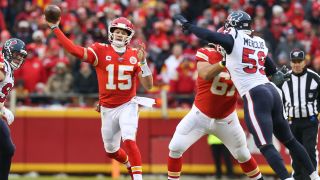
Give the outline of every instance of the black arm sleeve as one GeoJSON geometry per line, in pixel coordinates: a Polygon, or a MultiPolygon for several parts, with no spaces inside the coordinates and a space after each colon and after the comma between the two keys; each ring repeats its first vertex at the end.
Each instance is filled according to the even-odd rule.
{"type": "Polygon", "coordinates": [[[220,45],[226,50],[227,54],[230,54],[232,51],[234,45],[234,41],[233,37],[229,34],[225,34],[216,32],[210,31],[206,29],[198,27],[194,25],[190,24],[188,27],[188,30],[195,34],[195,35],[201,39],[208,41],[210,43],[218,44],[220,45]]]}
{"type": "Polygon", "coordinates": [[[275,64],[271,58],[267,56],[265,62],[265,66],[266,76],[270,76],[277,72],[277,69],[275,64]]]}
{"type": "Polygon", "coordinates": [[[317,102],[317,110],[320,114],[320,82],[319,77],[317,83],[318,83],[318,87],[317,90],[318,88],[317,102]]]}

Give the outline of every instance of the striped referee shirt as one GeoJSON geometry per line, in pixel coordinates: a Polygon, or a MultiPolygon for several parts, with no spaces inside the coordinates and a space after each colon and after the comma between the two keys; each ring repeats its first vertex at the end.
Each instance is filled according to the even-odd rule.
{"type": "Polygon", "coordinates": [[[291,76],[289,81],[284,82],[284,83],[281,87],[283,95],[284,107],[287,114],[290,118],[300,118],[313,116],[318,114],[319,109],[320,95],[319,96],[320,88],[320,76],[313,71],[309,69],[305,69],[300,75],[296,75],[291,72],[291,76]]]}

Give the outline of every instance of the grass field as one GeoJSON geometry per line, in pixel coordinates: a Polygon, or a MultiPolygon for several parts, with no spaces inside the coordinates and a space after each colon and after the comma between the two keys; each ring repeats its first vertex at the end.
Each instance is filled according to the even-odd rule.
{"type": "MultiPolygon", "coordinates": [[[[10,175],[9,180],[131,180],[129,176],[122,176],[118,179],[112,179],[111,177],[107,176],[100,175],[94,176],[74,176],[58,175],[48,176],[28,175],[10,175]]],[[[187,176],[182,176],[181,179],[186,180],[215,180],[217,179],[213,176],[191,176],[185,175],[187,176]]],[[[142,180],[167,180],[167,177],[164,175],[145,175],[142,180]]],[[[244,177],[233,178],[232,180],[248,180],[248,178],[244,177]]],[[[268,180],[274,180],[276,179],[270,177],[264,179],[268,180]]],[[[222,178],[218,180],[230,180],[232,179],[226,178],[222,178]]]]}
{"type": "MultiPolygon", "coordinates": [[[[122,176],[118,179],[113,179],[110,177],[101,175],[95,176],[67,176],[63,175],[47,176],[40,176],[20,175],[11,175],[8,180],[131,180],[130,177],[126,176],[122,176]]],[[[182,176],[181,179],[186,180],[215,180],[217,179],[213,176],[182,176]]],[[[145,175],[142,180],[167,180],[167,177],[164,175],[145,175]]],[[[244,177],[239,177],[232,179],[233,180],[249,180],[248,178],[244,177]]],[[[277,180],[277,178],[270,177],[266,177],[263,179],[268,180],[277,180]]],[[[228,178],[221,178],[223,179],[218,179],[221,180],[232,180],[228,178]]]]}

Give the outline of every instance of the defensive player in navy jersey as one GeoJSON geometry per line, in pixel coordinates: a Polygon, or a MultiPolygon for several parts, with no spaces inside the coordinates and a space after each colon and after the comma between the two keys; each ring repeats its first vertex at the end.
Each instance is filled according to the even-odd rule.
{"type": "Polygon", "coordinates": [[[288,148],[293,158],[300,162],[306,169],[309,175],[311,180],[320,180],[319,176],[311,162],[310,158],[303,147],[294,137],[291,132],[287,121],[283,115],[283,107],[281,97],[277,89],[274,84],[270,82],[267,76],[272,74],[278,80],[284,80],[283,76],[278,72],[272,60],[267,56],[268,52],[265,41],[261,38],[252,34],[251,24],[252,20],[250,16],[246,12],[240,11],[234,11],[228,17],[225,23],[224,29],[224,33],[213,32],[196,26],[191,24],[182,15],[176,15],[174,18],[181,23],[184,30],[189,31],[193,33],[200,38],[206,40],[211,43],[220,44],[226,51],[226,62],[220,64],[227,67],[233,82],[244,101],[244,109],[246,125],[254,137],[255,143],[262,153],[271,167],[282,180],[287,180],[292,179],[289,174],[286,168],[282,158],[279,153],[275,148],[272,141],[273,134],[288,148]]]}

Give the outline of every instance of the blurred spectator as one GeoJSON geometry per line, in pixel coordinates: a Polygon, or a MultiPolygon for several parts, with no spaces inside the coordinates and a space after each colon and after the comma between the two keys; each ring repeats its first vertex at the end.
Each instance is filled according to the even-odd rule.
{"type": "Polygon", "coordinates": [[[4,16],[2,12],[0,10],[0,31],[6,30],[7,29],[6,26],[4,16]]]}
{"type": "MultiPolygon", "coordinates": [[[[156,15],[155,3],[151,3],[151,1],[147,4],[146,15],[146,21],[145,19],[146,24],[144,28],[145,35],[148,37],[154,33],[153,31],[154,23],[155,23],[160,20],[159,19],[156,15]]],[[[156,30],[156,27],[155,28],[156,30]]]]}
{"type": "Polygon", "coordinates": [[[183,53],[182,45],[180,44],[175,44],[173,47],[172,51],[172,55],[169,56],[165,61],[164,65],[161,70],[161,76],[164,83],[169,84],[170,80],[176,77],[177,77],[177,69],[180,64],[183,60],[183,56],[182,51],[183,53]]]}
{"type": "Polygon", "coordinates": [[[69,64],[69,59],[65,56],[64,51],[55,38],[50,39],[50,40],[46,50],[45,58],[43,60],[43,66],[45,70],[45,79],[46,79],[54,73],[55,67],[57,63],[62,62],[65,64],[69,64]]]}
{"type": "Polygon", "coordinates": [[[280,66],[278,67],[282,67],[284,65],[288,65],[289,63],[289,58],[287,54],[285,53],[287,52],[282,51],[278,56],[276,59],[277,59],[277,62],[276,63],[280,66]]]}
{"type": "Polygon", "coordinates": [[[67,70],[67,68],[65,64],[61,62],[60,62],[56,64],[55,69],[55,74],[51,75],[49,78],[45,88],[45,93],[53,98],[53,102],[51,103],[67,104],[65,103],[71,102],[70,101],[69,97],[65,96],[72,92],[73,77],[72,76],[67,70]]]}
{"type": "Polygon", "coordinates": [[[31,42],[31,31],[29,22],[25,20],[21,21],[20,21],[17,26],[16,34],[15,36],[23,41],[27,44],[31,42]]]}
{"type": "Polygon", "coordinates": [[[34,92],[36,87],[38,83],[45,83],[45,72],[43,67],[42,62],[39,58],[36,51],[36,46],[33,44],[28,44],[26,48],[28,55],[22,67],[15,71],[15,78],[24,82],[24,86],[27,91],[28,89],[28,92],[34,92]]]}
{"type": "MultiPolygon", "coordinates": [[[[158,22],[154,24],[154,31],[149,38],[148,44],[149,48],[149,54],[151,59],[158,64],[158,62],[156,62],[157,56],[161,54],[162,52],[162,47],[169,43],[168,37],[165,31],[165,26],[164,22],[158,22]]],[[[159,62],[159,64],[164,64],[161,62],[159,62]]]]}
{"type": "Polygon", "coordinates": [[[313,1],[312,3],[312,7],[307,16],[308,20],[312,23],[313,26],[318,28],[318,32],[319,31],[320,21],[320,2],[318,1],[313,1]]]}
{"type": "Polygon", "coordinates": [[[81,63],[79,72],[76,73],[74,77],[73,88],[74,86],[74,92],[82,94],[98,93],[98,85],[96,76],[95,72],[90,66],[90,64],[86,63],[81,63]]]}
{"type": "Polygon", "coordinates": [[[302,6],[300,2],[294,2],[292,6],[292,8],[290,8],[290,9],[286,14],[286,15],[288,19],[292,24],[294,28],[298,29],[302,29],[303,28],[302,23],[304,19],[304,11],[302,6]]]}
{"type": "Polygon", "coordinates": [[[317,38],[314,32],[312,32],[312,26],[310,22],[306,20],[303,20],[301,23],[301,29],[297,30],[300,31],[296,34],[297,38],[301,43],[304,46],[306,54],[309,55],[311,54],[311,48],[312,42],[316,41],[317,39],[317,38]]]}
{"type": "Polygon", "coordinates": [[[0,50],[2,47],[4,42],[9,39],[11,38],[11,36],[9,32],[10,31],[4,30],[2,30],[0,34],[0,41],[1,39],[0,44],[0,50]]]}
{"type": "Polygon", "coordinates": [[[74,104],[80,104],[81,106],[85,106],[92,107],[97,99],[97,97],[91,95],[98,93],[98,83],[95,71],[92,68],[89,63],[81,63],[80,66],[80,70],[76,73],[75,73],[73,85],[73,90],[74,92],[84,96],[85,97],[78,102],[77,98],[74,98],[74,102],[77,102],[74,104]]]}
{"type": "Polygon", "coordinates": [[[314,60],[313,58],[312,64],[313,70],[319,74],[320,74],[320,56],[316,56],[314,60]]]}
{"type": "Polygon", "coordinates": [[[173,96],[177,96],[179,94],[184,96],[178,97],[176,98],[178,107],[184,107],[191,108],[194,98],[193,94],[196,88],[195,79],[196,81],[196,66],[195,61],[192,60],[187,58],[184,58],[183,60],[176,69],[176,72],[174,76],[170,81],[170,87],[169,92],[172,94],[176,94],[173,96]]]}
{"type": "Polygon", "coordinates": [[[25,88],[24,83],[24,82],[21,78],[19,81],[18,79],[15,85],[15,88],[17,101],[17,105],[30,104],[30,101],[28,97],[29,95],[29,91],[25,88]]]}
{"type": "Polygon", "coordinates": [[[37,56],[41,59],[43,59],[45,57],[45,53],[47,46],[45,43],[45,39],[44,34],[41,30],[36,30],[38,31],[33,32],[32,37],[33,43],[29,43],[36,47],[31,51],[36,51],[37,56]]]}
{"type": "Polygon", "coordinates": [[[157,73],[160,73],[166,59],[171,55],[171,51],[169,42],[167,41],[162,41],[162,46],[161,44],[159,51],[161,52],[159,53],[158,53],[154,60],[154,62],[157,73]]]}
{"type": "MultiPolygon", "coordinates": [[[[275,53],[276,61],[278,61],[278,59],[277,59],[281,53],[290,54],[291,50],[294,49],[304,49],[303,45],[298,41],[297,42],[295,31],[292,27],[285,32],[286,34],[286,38],[282,43],[281,41],[277,48],[275,53]]],[[[286,65],[289,65],[289,61],[288,64],[286,65]]]]}

